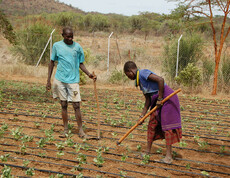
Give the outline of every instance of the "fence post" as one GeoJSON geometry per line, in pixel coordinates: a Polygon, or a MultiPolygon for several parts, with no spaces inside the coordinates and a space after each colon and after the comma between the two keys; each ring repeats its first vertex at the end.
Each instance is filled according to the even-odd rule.
{"type": "Polygon", "coordinates": [[[39,64],[41,59],[44,54],[47,47],[50,41],[50,56],[51,58],[52,50],[52,35],[55,30],[54,28],[53,31],[51,33],[46,45],[38,61],[36,65],[37,68],[39,64]]]}
{"type": "Polygon", "coordinates": [[[180,41],[183,35],[182,34],[178,40],[178,45],[177,52],[177,56],[176,69],[176,78],[178,75],[178,70],[179,56],[179,49],[180,41]]]}
{"type": "Polygon", "coordinates": [[[114,32],[112,32],[109,37],[108,40],[108,54],[107,67],[107,75],[109,71],[109,53],[110,43],[110,39],[113,33],[114,32]]]}

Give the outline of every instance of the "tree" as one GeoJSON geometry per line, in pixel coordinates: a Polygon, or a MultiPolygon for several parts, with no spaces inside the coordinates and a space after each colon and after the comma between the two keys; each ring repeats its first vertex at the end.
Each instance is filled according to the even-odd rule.
{"type": "MultiPolygon", "coordinates": [[[[212,31],[213,39],[213,44],[215,52],[215,64],[214,77],[213,84],[212,95],[216,95],[217,91],[218,72],[221,56],[225,41],[228,36],[230,32],[230,27],[229,25],[226,29],[227,24],[226,23],[228,15],[230,12],[229,8],[230,2],[230,0],[183,0],[182,4],[186,4],[187,8],[188,6],[188,10],[187,12],[191,15],[199,15],[207,17],[209,20],[212,31]],[[221,30],[219,35],[219,39],[218,40],[218,35],[215,24],[214,19],[214,12],[216,12],[217,11],[223,13],[221,26],[221,30]]],[[[173,1],[177,1],[179,0],[175,0],[173,1]]]]}
{"type": "MultiPolygon", "coordinates": [[[[16,43],[16,36],[13,30],[13,28],[11,24],[7,18],[6,17],[6,16],[0,8],[0,33],[3,33],[4,37],[9,40],[10,43],[15,45],[16,43]]],[[[1,4],[1,0],[0,0],[0,4],[1,4]]]]}

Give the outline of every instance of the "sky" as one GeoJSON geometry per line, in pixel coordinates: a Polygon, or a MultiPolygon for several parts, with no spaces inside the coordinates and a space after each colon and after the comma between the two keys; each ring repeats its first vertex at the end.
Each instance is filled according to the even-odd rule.
{"type": "Polygon", "coordinates": [[[70,5],[70,4],[74,7],[76,7],[86,12],[92,12],[90,11],[98,12],[106,14],[109,13],[113,13],[125,15],[129,16],[134,15],[138,15],[140,11],[141,12],[147,12],[145,11],[161,14],[168,14],[174,9],[177,7],[177,3],[173,2],[167,2],[167,0],[59,0],[59,2],[63,2],[66,4],[70,5]]]}

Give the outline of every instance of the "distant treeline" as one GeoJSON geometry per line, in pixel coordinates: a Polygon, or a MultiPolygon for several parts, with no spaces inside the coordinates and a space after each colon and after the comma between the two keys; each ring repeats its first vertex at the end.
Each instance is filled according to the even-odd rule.
{"type": "MultiPolygon", "coordinates": [[[[144,12],[138,15],[130,16],[126,16],[115,14],[110,14],[106,15],[102,14],[94,13],[85,14],[73,12],[63,12],[51,14],[44,13],[40,15],[31,15],[18,20],[17,23],[20,23],[22,26],[22,23],[33,23],[38,21],[42,21],[42,23],[50,24],[54,27],[59,27],[70,26],[77,30],[90,32],[103,31],[114,31],[118,33],[132,33],[137,32],[148,36],[149,34],[160,35],[177,34],[186,31],[200,32],[205,34],[209,37],[211,33],[212,35],[211,28],[209,23],[209,19],[202,17],[190,17],[186,16],[180,11],[175,10],[171,14],[167,15],[162,15],[154,13],[144,12]]],[[[215,17],[216,25],[220,31],[220,27],[218,17],[215,17]]],[[[25,24],[26,26],[29,24],[25,24]]],[[[228,21],[229,24],[229,18],[228,21]]]]}

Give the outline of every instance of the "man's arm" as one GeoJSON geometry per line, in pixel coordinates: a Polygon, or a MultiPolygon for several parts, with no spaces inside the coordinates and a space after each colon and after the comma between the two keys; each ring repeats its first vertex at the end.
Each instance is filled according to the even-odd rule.
{"type": "Polygon", "coordinates": [[[51,89],[51,78],[54,66],[55,66],[55,62],[52,60],[51,59],[48,67],[48,75],[46,89],[49,90],[51,89]]]}
{"type": "Polygon", "coordinates": [[[83,63],[80,63],[80,68],[85,74],[89,76],[89,78],[96,80],[96,76],[92,74],[88,71],[83,63]]]}

